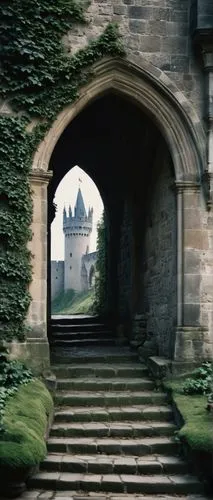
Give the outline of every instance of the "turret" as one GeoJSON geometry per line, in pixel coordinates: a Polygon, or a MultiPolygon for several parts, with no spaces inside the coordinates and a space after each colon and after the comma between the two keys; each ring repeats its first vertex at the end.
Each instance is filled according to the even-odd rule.
{"type": "Polygon", "coordinates": [[[92,207],[90,208],[89,206],[88,215],[88,220],[91,224],[93,221],[93,208],[92,207]]]}
{"type": "Polygon", "coordinates": [[[69,215],[68,217],[64,208],[63,221],[63,229],[65,240],[65,258],[64,287],[65,290],[72,289],[79,291],[81,290],[81,261],[84,254],[89,251],[89,245],[90,235],[92,231],[93,209],[90,207],[87,214],[81,190],[79,186],[74,210],[74,216],[72,216],[72,210],[70,205],[69,208],[69,215]]]}
{"type": "Polygon", "coordinates": [[[63,226],[66,225],[67,216],[66,212],[66,208],[64,206],[63,213],[63,226]]]}

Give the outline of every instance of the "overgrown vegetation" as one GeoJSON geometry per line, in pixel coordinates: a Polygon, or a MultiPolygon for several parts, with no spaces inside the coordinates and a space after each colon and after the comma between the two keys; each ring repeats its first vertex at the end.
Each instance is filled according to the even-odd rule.
{"type": "Polygon", "coordinates": [[[191,377],[187,378],[184,383],[182,388],[184,393],[187,394],[206,394],[210,393],[212,388],[213,374],[213,368],[211,363],[209,362],[204,362],[201,367],[197,368],[192,374],[191,377]]]}
{"type": "Polygon", "coordinates": [[[184,420],[184,424],[178,432],[178,435],[180,439],[188,443],[191,448],[195,450],[213,452],[213,436],[212,427],[213,425],[212,414],[207,411],[207,401],[206,394],[210,394],[212,387],[212,367],[211,363],[205,362],[189,376],[182,376],[170,381],[165,382],[165,387],[172,395],[172,397],[178,409],[184,420]]]}
{"type": "Polygon", "coordinates": [[[4,421],[4,417],[6,404],[9,398],[15,394],[19,388],[20,385],[27,384],[33,377],[32,371],[28,369],[20,362],[16,360],[9,361],[7,357],[7,350],[0,345],[0,436],[5,433],[4,421]]]}
{"type": "Polygon", "coordinates": [[[52,301],[51,308],[51,314],[62,314],[66,315],[79,314],[85,314],[92,315],[93,313],[94,295],[94,291],[92,290],[76,293],[72,290],[65,291],[60,294],[52,301]]]}
{"type": "Polygon", "coordinates": [[[1,59],[0,96],[18,114],[1,114],[0,119],[0,264],[0,334],[9,340],[13,338],[23,341],[26,331],[25,320],[30,301],[30,297],[28,289],[31,278],[30,252],[27,248],[27,244],[31,237],[30,227],[32,215],[32,206],[30,193],[29,178],[33,153],[59,112],[67,105],[75,101],[80,87],[92,78],[91,65],[106,55],[116,56],[124,54],[116,24],[109,24],[99,38],[90,42],[85,48],[70,56],[63,47],[62,38],[76,23],[85,23],[83,4],[72,0],[3,0],[0,3],[1,33],[0,55],[1,59]],[[37,120],[34,127],[26,128],[35,118],[37,120]]]}
{"type": "MultiPolygon", "coordinates": [[[[37,464],[44,458],[46,453],[45,434],[48,415],[52,412],[53,406],[52,398],[43,383],[39,380],[34,378],[32,371],[26,368],[21,362],[14,360],[12,361],[8,359],[7,350],[2,344],[0,347],[0,468],[7,466],[12,467],[29,466],[37,464]]],[[[1,481],[5,478],[1,476],[1,481]]]]}
{"type": "Polygon", "coordinates": [[[46,454],[45,432],[47,425],[47,419],[53,408],[53,404],[52,399],[48,391],[42,382],[35,378],[26,385],[21,385],[15,395],[7,400],[3,420],[4,431],[0,435],[0,467],[7,466],[15,468],[20,467],[30,467],[40,463],[44,458],[46,454]]]}
{"type": "Polygon", "coordinates": [[[101,316],[104,316],[106,308],[106,235],[105,218],[104,212],[100,221],[97,226],[97,260],[96,265],[95,288],[95,297],[93,309],[94,314],[97,314],[101,316]]]}

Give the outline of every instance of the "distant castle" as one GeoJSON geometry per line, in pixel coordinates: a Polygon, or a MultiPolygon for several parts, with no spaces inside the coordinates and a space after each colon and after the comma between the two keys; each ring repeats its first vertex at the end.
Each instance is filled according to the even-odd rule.
{"type": "Polygon", "coordinates": [[[92,231],[93,221],[93,208],[89,208],[87,215],[81,190],[79,186],[73,217],[71,206],[69,206],[68,215],[65,207],[63,213],[63,229],[65,242],[64,261],[51,261],[51,299],[53,300],[60,293],[72,289],[79,292],[88,290],[94,286],[95,272],[97,252],[89,253],[90,235],[92,231]]]}

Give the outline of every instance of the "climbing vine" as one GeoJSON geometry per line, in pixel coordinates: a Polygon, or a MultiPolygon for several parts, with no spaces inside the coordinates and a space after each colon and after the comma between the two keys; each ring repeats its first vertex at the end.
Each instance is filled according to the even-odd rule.
{"type": "Polygon", "coordinates": [[[105,218],[104,213],[101,219],[97,226],[97,253],[96,272],[97,270],[95,281],[95,290],[94,313],[99,315],[104,316],[106,312],[106,235],[105,218]]]}
{"type": "Polygon", "coordinates": [[[32,205],[29,181],[33,153],[59,112],[67,105],[76,100],[80,87],[92,77],[91,65],[104,56],[124,55],[123,49],[117,26],[110,23],[99,38],[90,42],[85,48],[70,56],[66,51],[62,42],[63,36],[71,30],[74,24],[86,24],[84,13],[85,6],[76,0],[14,0],[1,0],[0,7],[1,28],[0,35],[0,56],[1,60],[0,97],[13,112],[0,115],[0,288],[0,333],[7,339],[16,338],[23,341],[25,333],[24,323],[30,302],[30,297],[28,289],[31,278],[30,253],[26,246],[31,236],[30,227],[32,216],[32,205]],[[37,124],[30,133],[27,126],[36,117],[37,124]]]}

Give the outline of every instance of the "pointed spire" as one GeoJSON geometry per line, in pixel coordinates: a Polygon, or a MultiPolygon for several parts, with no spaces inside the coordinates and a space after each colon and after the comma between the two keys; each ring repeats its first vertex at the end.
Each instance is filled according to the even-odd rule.
{"type": "Polygon", "coordinates": [[[63,223],[65,223],[67,218],[66,209],[64,205],[63,214],[63,223]]]}
{"type": "Polygon", "coordinates": [[[93,219],[93,207],[91,207],[89,211],[89,216],[91,223],[93,219]]]}
{"type": "Polygon", "coordinates": [[[69,218],[72,218],[72,210],[70,204],[69,207],[69,218]]]}
{"type": "Polygon", "coordinates": [[[83,198],[80,187],[79,187],[76,201],[75,208],[75,217],[85,217],[87,216],[86,212],[83,198]]]}

